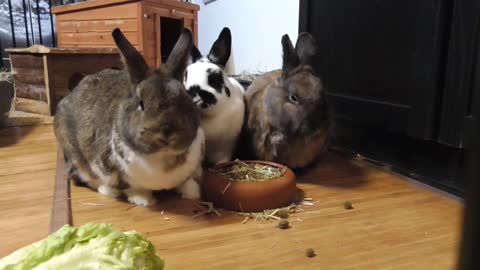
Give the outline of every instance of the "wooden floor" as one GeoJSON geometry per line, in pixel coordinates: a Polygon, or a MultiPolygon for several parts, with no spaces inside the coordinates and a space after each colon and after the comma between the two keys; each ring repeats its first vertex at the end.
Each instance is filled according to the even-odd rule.
{"type": "MultiPolygon", "coordinates": [[[[134,229],[146,235],[156,246],[158,254],[166,260],[166,269],[403,269],[426,269],[430,270],[455,269],[463,206],[458,200],[422,186],[370,167],[357,161],[348,161],[330,153],[318,166],[299,178],[299,188],[316,201],[314,206],[303,206],[304,211],[290,217],[291,228],[287,230],[278,229],[275,222],[250,222],[242,224],[243,218],[224,211],[221,217],[215,215],[192,218],[195,207],[191,201],[181,200],[174,194],[166,194],[155,209],[135,208],[124,202],[116,201],[84,188],[73,187],[71,196],[74,224],[79,225],[90,222],[109,222],[123,230],[134,229]],[[304,254],[306,248],[314,248],[318,256],[308,259],[304,254]],[[343,208],[343,202],[352,201],[355,209],[348,211],[343,208]]],[[[4,256],[16,248],[45,236],[47,232],[53,182],[55,151],[54,139],[50,126],[31,129],[12,129],[0,131],[0,255],[4,256]]]]}
{"type": "Polygon", "coordinates": [[[0,129],[0,258],[19,248],[41,239],[48,235],[51,206],[56,164],[56,146],[53,134],[52,126],[47,126],[0,129]]]}

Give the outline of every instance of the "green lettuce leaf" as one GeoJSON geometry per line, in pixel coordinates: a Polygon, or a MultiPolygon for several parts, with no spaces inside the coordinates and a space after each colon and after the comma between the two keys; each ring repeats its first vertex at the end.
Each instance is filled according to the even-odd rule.
{"type": "Polygon", "coordinates": [[[41,270],[58,269],[67,270],[74,269],[83,270],[107,269],[138,270],[163,269],[164,263],[162,259],[155,255],[155,247],[138,233],[134,231],[122,232],[115,229],[109,224],[87,224],[77,229],[67,225],[45,239],[23,248],[0,260],[0,270],[41,270]]]}

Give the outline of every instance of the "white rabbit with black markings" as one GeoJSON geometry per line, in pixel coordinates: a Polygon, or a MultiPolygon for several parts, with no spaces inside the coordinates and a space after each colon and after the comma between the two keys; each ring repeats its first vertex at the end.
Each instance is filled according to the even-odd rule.
{"type": "Polygon", "coordinates": [[[231,53],[231,46],[232,40],[229,28],[224,28],[221,32],[218,38],[214,43],[208,55],[204,58],[196,47],[192,45],[192,63],[187,68],[185,75],[185,87],[195,103],[200,109],[201,125],[205,132],[206,140],[206,151],[205,156],[207,163],[217,164],[223,162],[230,161],[240,133],[243,125],[245,108],[244,97],[244,89],[239,82],[225,74],[224,70],[231,53]]]}

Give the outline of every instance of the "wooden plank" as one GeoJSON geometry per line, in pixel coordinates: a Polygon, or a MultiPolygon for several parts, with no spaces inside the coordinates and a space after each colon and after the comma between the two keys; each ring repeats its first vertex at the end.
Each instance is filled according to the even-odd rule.
{"type": "Polygon", "coordinates": [[[197,47],[199,46],[198,43],[198,11],[195,11],[194,15],[193,28],[193,32],[194,42],[197,47]]]}
{"type": "Polygon", "coordinates": [[[16,66],[20,67],[33,68],[43,68],[43,58],[41,58],[41,55],[46,54],[118,54],[118,49],[102,48],[93,48],[89,47],[85,48],[56,48],[48,47],[41,45],[34,45],[27,48],[12,48],[4,50],[12,53],[13,58],[17,62],[16,66]],[[30,57],[37,57],[34,59],[30,59],[30,57]]]}
{"type": "Polygon", "coordinates": [[[45,85],[44,73],[44,69],[42,68],[34,68],[36,69],[28,68],[15,68],[17,67],[13,68],[14,75],[14,79],[18,82],[28,84],[41,85],[45,85]]]}
{"type": "Polygon", "coordinates": [[[58,101],[62,99],[62,98],[66,96],[70,93],[70,89],[69,91],[68,87],[57,87],[53,86],[51,91],[55,93],[56,102],[58,103],[58,101]]]}
{"type": "Polygon", "coordinates": [[[143,55],[147,62],[150,67],[156,67],[156,46],[160,42],[156,40],[155,28],[155,24],[156,20],[154,15],[149,12],[147,7],[146,7],[144,2],[142,2],[143,6],[144,4],[143,11],[148,17],[143,17],[142,21],[143,37],[143,55]]]}
{"type": "Polygon", "coordinates": [[[138,23],[138,19],[112,19],[108,20],[98,20],[76,21],[59,21],[57,25],[61,25],[61,31],[57,32],[64,33],[74,33],[97,32],[101,32],[112,31],[116,28],[120,28],[124,32],[135,32],[139,30],[138,23]]]}
{"type": "MultiPolygon", "coordinates": [[[[80,45],[83,44],[92,46],[97,45],[115,45],[112,35],[110,31],[106,32],[99,32],[77,33],[62,33],[61,38],[63,42],[63,45],[68,44],[76,44],[80,45]]],[[[127,39],[134,45],[139,45],[139,41],[138,32],[125,32],[124,34],[127,39]]]]}
{"type": "MultiPolygon", "coordinates": [[[[78,72],[87,74],[91,74],[103,69],[108,68],[123,68],[119,55],[105,55],[101,56],[93,55],[66,55],[61,57],[55,57],[52,64],[54,72],[53,78],[57,79],[62,77],[58,75],[64,75],[68,72],[78,72]]],[[[55,81],[53,85],[57,85],[55,81]]]]}
{"type": "Polygon", "coordinates": [[[12,64],[12,67],[17,68],[43,69],[43,60],[41,55],[27,54],[20,54],[11,52],[10,55],[10,60],[12,64]]]}
{"type": "Polygon", "coordinates": [[[56,161],[56,145],[52,125],[42,126],[12,127],[0,129],[0,222],[1,226],[0,241],[0,258],[7,256],[16,250],[48,236],[48,232],[51,209],[56,161]]]}
{"type": "Polygon", "coordinates": [[[145,6],[143,2],[138,2],[137,5],[137,13],[138,11],[137,18],[137,31],[139,47],[142,51],[145,51],[144,37],[145,33],[144,25],[143,21],[147,18],[144,18],[145,12],[145,6]]]}
{"type": "Polygon", "coordinates": [[[109,6],[86,10],[81,10],[77,12],[67,13],[58,14],[56,17],[57,21],[78,21],[91,20],[114,19],[130,19],[137,18],[137,4],[133,2],[121,5],[109,6]]]}
{"type": "Polygon", "coordinates": [[[18,95],[15,99],[15,109],[16,111],[20,111],[34,113],[44,115],[51,115],[50,107],[48,103],[41,101],[34,100],[22,98],[19,98],[18,95]]]}
{"type": "MultiPolygon", "coordinates": [[[[115,44],[100,44],[96,45],[82,44],[65,44],[62,46],[68,47],[71,49],[101,49],[114,50],[118,52],[118,51],[115,44]],[[95,46],[94,48],[92,47],[95,46]]],[[[139,49],[139,45],[133,45],[135,48],[141,52],[143,51],[139,49]]]]}
{"type": "Polygon", "coordinates": [[[65,225],[73,225],[72,219],[70,199],[70,182],[66,176],[64,160],[63,153],[60,148],[57,153],[57,166],[55,176],[55,180],[54,193],[52,207],[50,226],[50,234],[56,231],[65,225]]]}
{"type": "Polygon", "coordinates": [[[149,66],[149,67],[154,68],[156,68],[156,58],[154,57],[148,57],[150,58],[145,58],[146,61],[149,66]]]}
{"type": "Polygon", "coordinates": [[[33,113],[29,113],[20,111],[9,111],[8,115],[0,121],[0,128],[12,127],[29,126],[34,126],[49,125],[53,124],[53,117],[51,116],[42,115],[33,113]]]}
{"type": "Polygon", "coordinates": [[[176,19],[183,18],[194,19],[194,14],[189,12],[180,11],[175,9],[171,9],[163,7],[159,7],[151,5],[149,6],[148,7],[148,12],[154,13],[160,15],[161,17],[178,18],[176,19]]]}
{"type": "Polygon", "coordinates": [[[155,46],[157,42],[157,32],[155,28],[156,28],[154,23],[152,22],[151,26],[148,27],[148,31],[146,36],[145,38],[145,42],[147,42],[147,44],[153,44],[153,47],[150,49],[154,49],[155,46]]]}
{"type": "Polygon", "coordinates": [[[150,5],[163,6],[172,8],[176,8],[180,9],[198,11],[200,8],[200,6],[196,4],[183,2],[172,0],[144,0],[144,2],[146,2],[150,5]]]}
{"type": "Polygon", "coordinates": [[[160,14],[155,13],[154,17],[155,25],[154,23],[155,35],[156,44],[155,49],[155,58],[156,60],[155,67],[158,68],[162,65],[162,61],[161,44],[161,18],[160,14]]]}
{"type": "Polygon", "coordinates": [[[50,99],[52,101],[51,108],[52,113],[54,113],[59,100],[67,95],[74,86],[70,85],[74,82],[78,82],[78,78],[81,78],[87,75],[92,74],[107,68],[120,69],[124,68],[122,63],[121,63],[119,55],[107,54],[98,55],[94,54],[87,54],[83,55],[54,55],[51,62],[48,65],[51,72],[49,78],[50,95],[54,97],[50,99]]]}
{"type": "Polygon", "coordinates": [[[84,75],[84,73],[83,72],[63,71],[59,71],[54,75],[52,76],[51,80],[52,92],[53,90],[56,94],[60,89],[60,92],[67,92],[68,94],[69,88],[69,81],[72,76],[76,73],[84,75]]]}
{"type": "Polygon", "coordinates": [[[15,89],[16,97],[29,99],[34,100],[42,101],[44,102],[48,102],[48,101],[45,84],[41,85],[24,83],[17,81],[15,81],[15,89]]]}
{"type": "Polygon", "coordinates": [[[52,112],[53,113],[55,108],[51,102],[55,98],[52,99],[50,91],[50,81],[49,77],[52,76],[51,68],[51,66],[49,70],[49,65],[50,67],[52,62],[51,60],[52,56],[50,55],[45,55],[43,56],[44,68],[44,78],[46,89],[47,103],[49,104],[50,108],[50,112],[52,112]]]}
{"type": "Polygon", "coordinates": [[[330,153],[321,162],[298,177],[298,187],[312,198],[312,205],[302,205],[303,211],[293,214],[289,217],[291,228],[287,230],[279,230],[276,226],[278,221],[266,222],[252,221],[242,224],[243,217],[220,209],[221,217],[214,214],[192,218],[196,209],[194,202],[180,199],[177,194],[163,193],[158,197],[160,201],[154,208],[133,207],[128,203],[110,198],[85,188],[73,187],[71,193],[74,224],[79,225],[89,222],[108,222],[124,231],[134,229],[146,235],[155,246],[159,255],[164,258],[168,269],[192,269],[192,264],[208,270],[233,269],[397,269],[421,270],[428,269],[442,270],[453,269],[456,261],[463,206],[461,202],[431,190],[410,183],[394,175],[377,170],[354,161],[345,160],[330,153]],[[304,251],[308,248],[314,248],[318,255],[313,258],[307,258],[304,251]],[[353,202],[354,210],[345,210],[343,205],[346,200],[353,202]],[[88,202],[96,206],[88,205],[74,202],[88,202]],[[184,260],[188,252],[189,258],[184,260]]]}
{"type": "Polygon", "coordinates": [[[184,27],[188,29],[192,32],[194,44],[198,47],[198,28],[196,20],[190,19],[185,19],[184,22],[184,27]]]}
{"type": "MultiPolygon", "coordinates": [[[[133,207],[126,202],[110,198],[85,188],[71,186],[71,203],[74,225],[79,226],[89,222],[107,222],[124,231],[134,229],[146,236],[155,245],[158,255],[165,259],[167,269],[192,269],[192,264],[201,269],[322,269],[357,270],[370,269],[448,270],[456,268],[463,212],[463,204],[457,200],[408,182],[394,175],[382,172],[360,163],[344,159],[330,153],[318,164],[301,175],[298,180],[298,187],[313,199],[313,206],[302,206],[303,211],[289,216],[291,228],[287,230],[279,230],[274,222],[249,222],[242,224],[243,217],[221,210],[222,216],[208,215],[192,218],[195,207],[192,201],[180,199],[178,195],[162,192],[158,205],[152,208],[133,207]],[[304,254],[306,248],[314,248],[318,255],[308,259],[304,254]],[[351,200],[355,209],[347,211],[342,207],[345,200],[351,200]],[[189,254],[187,261],[184,254],[189,254]]],[[[52,126],[0,129],[0,201],[0,222],[2,229],[0,236],[0,257],[5,256],[17,249],[47,236],[51,210],[57,152],[52,126]]]]}
{"type": "Polygon", "coordinates": [[[193,19],[190,19],[187,18],[183,19],[183,27],[190,30],[192,33],[193,35],[193,19]]]}
{"type": "Polygon", "coordinates": [[[77,12],[81,10],[98,8],[113,5],[118,5],[128,3],[137,2],[140,0],[104,0],[100,1],[89,1],[76,3],[65,5],[60,5],[52,8],[52,13],[55,14],[59,14],[71,12],[77,12]]]}
{"type": "Polygon", "coordinates": [[[63,41],[63,32],[62,34],[63,28],[62,30],[63,26],[60,23],[59,19],[58,21],[58,16],[56,16],[56,29],[57,33],[56,37],[57,41],[57,47],[60,48],[68,47],[69,46],[64,46],[63,41]]]}

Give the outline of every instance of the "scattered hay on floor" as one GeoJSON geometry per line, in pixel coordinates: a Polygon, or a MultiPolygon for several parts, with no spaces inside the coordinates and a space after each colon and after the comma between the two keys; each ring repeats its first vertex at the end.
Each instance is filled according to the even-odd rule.
{"type": "Polygon", "coordinates": [[[245,218],[242,222],[242,223],[246,224],[249,220],[260,221],[264,221],[279,220],[283,219],[279,216],[279,213],[286,212],[290,215],[291,214],[299,212],[304,211],[298,207],[300,206],[294,203],[286,207],[276,209],[266,210],[262,212],[258,213],[248,213],[236,212],[234,213],[240,216],[244,216],[245,218]]]}
{"type": "Polygon", "coordinates": [[[220,217],[222,216],[218,210],[214,208],[214,206],[212,202],[198,202],[200,203],[195,203],[195,205],[199,210],[200,211],[196,214],[192,216],[193,219],[207,214],[213,213],[220,217]]]}
{"type": "MultiPolygon", "coordinates": [[[[253,212],[239,212],[229,211],[236,215],[245,217],[244,218],[241,223],[245,224],[252,220],[256,222],[259,221],[263,222],[272,221],[278,221],[289,218],[293,214],[304,212],[302,206],[307,206],[314,205],[312,198],[307,197],[306,198],[302,192],[300,195],[299,193],[295,202],[288,206],[276,209],[266,210],[257,213],[253,212]]],[[[222,216],[218,210],[214,206],[213,202],[201,202],[193,204],[199,209],[194,211],[194,215],[191,217],[194,219],[201,216],[209,214],[214,214],[220,217],[222,216]]],[[[296,221],[303,221],[303,218],[296,218],[296,221]]]]}
{"type": "MultiPolygon", "coordinates": [[[[283,219],[287,219],[293,214],[299,213],[304,211],[302,206],[314,206],[313,199],[308,197],[304,197],[304,194],[299,194],[298,198],[291,205],[284,207],[275,209],[267,210],[258,213],[254,213],[234,212],[236,214],[240,216],[244,216],[245,217],[242,223],[244,224],[251,220],[256,221],[254,222],[261,221],[270,221],[275,220],[279,221],[283,219]]],[[[304,221],[300,218],[296,218],[297,221],[304,221]]]]}

